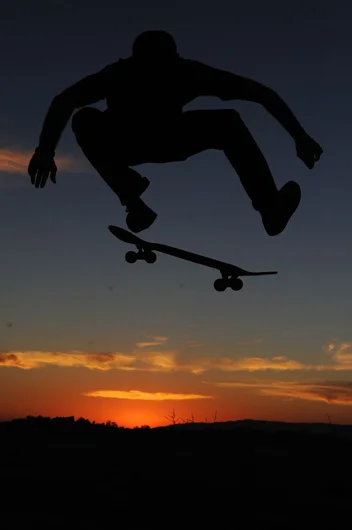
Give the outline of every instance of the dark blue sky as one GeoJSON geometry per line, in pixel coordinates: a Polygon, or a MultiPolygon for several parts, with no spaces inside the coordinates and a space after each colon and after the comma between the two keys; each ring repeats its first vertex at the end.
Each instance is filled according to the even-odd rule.
{"type": "MultiPolygon", "coordinates": [[[[35,1],[16,1],[3,5],[0,26],[0,45],[2,50],[0,203],[1,279],[0,305],[1,349],[15,351],[107,351],[128,350],[139,336],[166,336],[176,350],[185,339],[198,340],[203,346],[203,355],[241,356],[236,341],[260,339],[262,345],[256,356],[281,355],[307,364],[326,362],[323,347],[328,343],[351,343],[351,214],[350,139],[352,78],[350,72],[352,7],[346,2],[297,1],[293,2],[200,2],[154,3],[138,1],[121,2],[35,1]],[[116,198],[83,159],[68,126],[57,149],[58,167],[57,183],[39,191],[30,186],[25,167],[38,141],[42,122],[52,98],[64,88],[121,57],[129,56],[134,38],[145,29],[165,29],[174,35],[181,55],[255,79],[272,87],[287,101],[309,134],[321,144],[325,152],[317,166],[310,172],[296,156],[294,143],[285,131],[259,105],[201,98],[187,108],[233,107],[240,111],[266,156],[279,187],[292,178],[302,185],[302,204],[283,234],[269,239],[224,154],[210,150],[182,163],[138,166],[152,183],[145,196],[160,217],[147,234],[148,238],[223,259],[250,269],[278,269],[279,276],[248,279],[242,292],[215,293],[212,284],[216,277],[212,271],[162,255],[153,267],[139,262],[134,266],[124,263],[125,247],[112,237],[107,228],[110,223],[124,226],[125,215],[116,198]],[[67,168],[60,169],[60,158],[67,158],[67,168]],[[20,170],[9,170],[9,161],[20,170]]],[[[349,370],[343,377],[350,380],[349,370]]]]}

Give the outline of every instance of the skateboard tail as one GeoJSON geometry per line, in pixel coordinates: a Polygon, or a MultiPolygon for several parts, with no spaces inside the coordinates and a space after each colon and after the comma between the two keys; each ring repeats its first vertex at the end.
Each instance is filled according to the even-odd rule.
{"type": "Polygon", "coordinates": [[[257,272],[243,271],[245,272],[241,275],[244,276],[257,276],[270,275],[274,275],[278,274],[278,271],[261,271],[257,272]]]}

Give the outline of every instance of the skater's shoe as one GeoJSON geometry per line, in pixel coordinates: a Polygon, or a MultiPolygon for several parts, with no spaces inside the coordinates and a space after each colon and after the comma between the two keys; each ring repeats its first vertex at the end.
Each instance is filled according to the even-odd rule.
{"type": "Polygon", "coordinates": [[[269,236],[275,236],[280,234],[284,230],[290,219],[296,210],[300,203],[301,197],[301,193],[300,186],[295,181],[289,181],[268,201],[255,209],[260,213],[265,230],[269,236]]]}
{"type": "Polygon", "coordinates": [[[146,205],[142,199],[139,198],[135,200],[126,205],[126,213],[127,211],[126,223],[128,227],[132,232],[137,233],[145,230],[150,227],[157,218],[157,214],[150,208],[146,205]]]}
{"type": "Polygon", "coordinates": [[[128,177],[128,188],[121,194],[120,199],[122,206],[126,206],[127,202],[130,202],[131,200],[139,198],[146,190],[149,186],[150,182],[148,178],[137,174],[133,174],[128,177]]]}
{"type": "Polygon", "coordinates": [[[132,232],[137,233],[150,227],[157,217],[156,213],[148,207],[140,197],[147,189],[150,183],[149,179],[136,173],[135,174],[128,176],[128,180],[123,191],[119,194],[121,205],[125,206],[127,215],[126,219],[126,223],[128,227],[132,232]]]}
{"type": "Polygon", "coordinates": [[[150,183],[149,179],[147,177],[139,176],[141,177],[136,177],[136,181],[134,185],[136,192],[136,193],[139,197],[145,192],[148,187],[150,183]]]}

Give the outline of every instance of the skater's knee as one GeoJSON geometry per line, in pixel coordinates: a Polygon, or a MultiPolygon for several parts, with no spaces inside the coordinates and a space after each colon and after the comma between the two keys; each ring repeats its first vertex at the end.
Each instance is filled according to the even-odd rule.
{"type": "Polygon", "coordinates": [[[93,124],[95,125],[97,121],[101,119],[102,111],[93,107],[83,107],[76,112],[73,116],[71,121],[71,125],[72,129],[75,134],[79,133],[82,131],[87,131],[87,128],[91,128],[93,124]]]}
{"type": "Polygon", "coordinates": [[[240,113],[234,109],[220,109],[220,116],[219,114],[221,128],[225,133],[225,135],[232,132],[234,127],[238,127],[239,125],[243,123],[240,113]]]}
{"type": "Polygon", "coordinates": [[[239,112],[233,109],[226,110],[223,129],[223,145],[227,146],[230,141],[231,146],[235,135],[237,142],[240,138],[243,141],[245,141],[249,133],[249,131],[239,112]]]}
{"type": "Polygon", "coordinates": [[[217,137],[217,148],[222,149],[227,146],[230,141],[231,145],[233,141],[234,131],[237,136],[238,134],[238,130],[243,127],[244,123],[239,112],[233,109],[219,109],[217,124],[215,128],[217,137]]]}
{"type": "Polygon", "coordinates": [[[237,126],[244,123],[239,112],[234,109],[229,109],[228,112],[228,119],[229,123],[233,126],[233,125],[237,126]]]}

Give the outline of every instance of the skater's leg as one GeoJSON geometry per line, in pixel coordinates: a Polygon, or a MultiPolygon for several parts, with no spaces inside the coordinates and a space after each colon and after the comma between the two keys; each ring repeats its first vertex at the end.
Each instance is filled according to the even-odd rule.
{"type": "Polygon", "coordinates": [[[148,179],[142,176],[136,171],[116,160],[116,145],[113,144],[113,138],[109,129],[107,120],[103,112],[95,108],[86,107],[76,112],[72,119],[72,129],[76,137],[77,142],[86,157],[99,174],[103,179],[120,199],[122,204],[125,204],[124,196],[129,189],[133,193],[135,187],[145,190],[149,183],[148,179]]]}
{"type": "Polygon", "coordinates": [[[227,117],[227,123],[224,118],[223,141],[223,150],[231,165],[235,169],[246,192],[252,202],[255,209],[259,209],[262,204],[267,202],[278,191],[275,182],[268,164],[262,152],[239,114],[235,111],[229,111],[227,117]]]}
{"type": "Polygon", "coordinates": [[[300,189],[297,183],[290,181],[278,191],[269,167],[262,153],[238,112],[232,109],[217,109],[215,110],[194,110],[184,112],[181,127],[176,136],[182,140],[174,155],[176,160],[184,160],[193,155],[209,149],[222,150],[237,173],[245,190],[252,202],[254,209],[260,212],[265,229],[269,235],[277,235],[282,231],[298,206],[300,201],[300,189]]]}
{"type": "Polygon", "coordinates": [[[76,112],[72,119],[72,129],[76,137],[77,142],[81,148],[85,156],[114,193],[119,197],[121,204],[127,207],[128,215],[126,220],[129,227],[133,232],[138,232],[149,227],[157,216],[139,197],[147,188],[150,182],[146,177],[142,177],[138,172],[119,161],[116,155],[116,145],[113,145],[113,138],[106,117],[102,111],[88,106],[76,112]]]}
{"type": "Polygon", "coordinates": [[[229,123],[226,128],[226,133],[224,139],[224,152],[229,161],[236,171],[247,194],[252,201],[254,209],[260,212],[265,229],[269,235],[277,235],[282,232],[290,218],[299,205],[301,194],[299,185],[292,181],[285,184],[282,189],[278,191],[268,164],[259,147],[238,112],[229,112],[229,123]]]}

